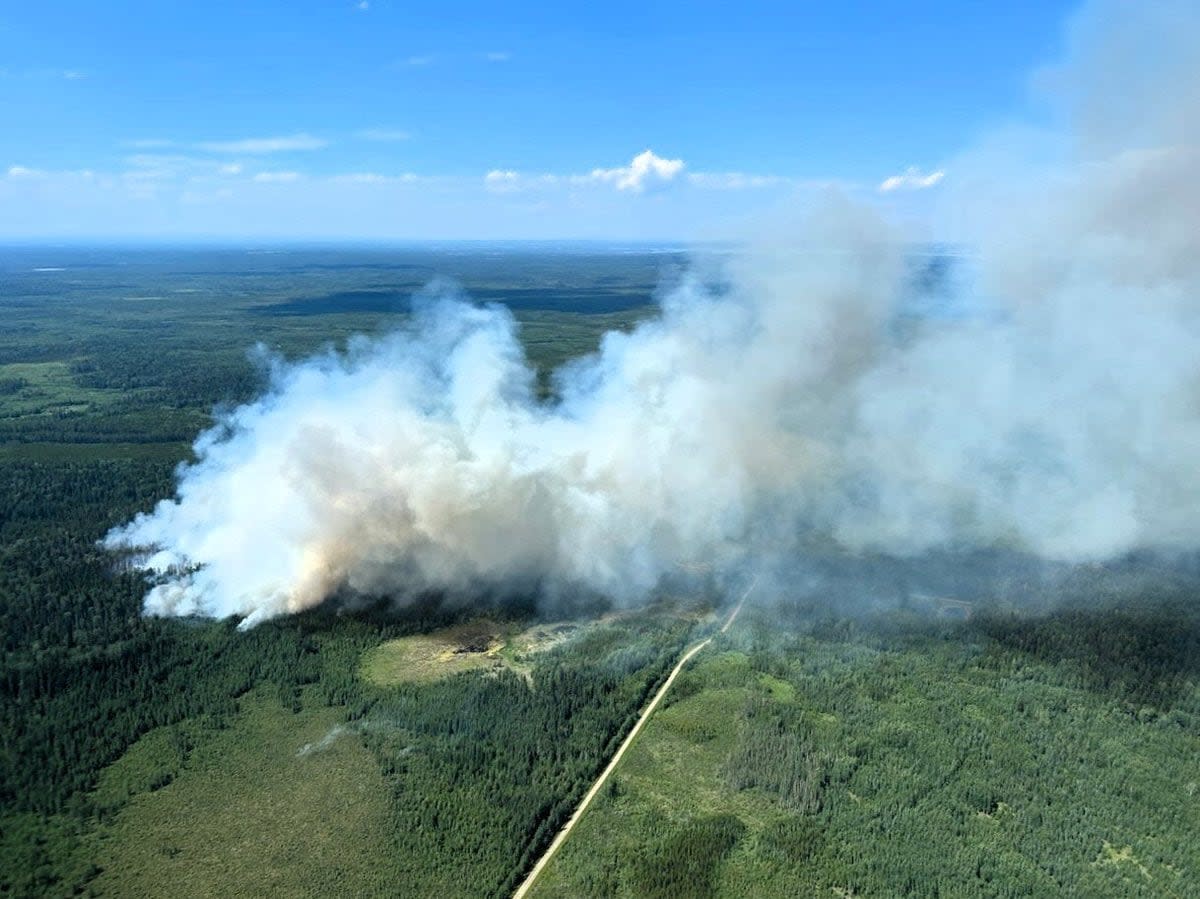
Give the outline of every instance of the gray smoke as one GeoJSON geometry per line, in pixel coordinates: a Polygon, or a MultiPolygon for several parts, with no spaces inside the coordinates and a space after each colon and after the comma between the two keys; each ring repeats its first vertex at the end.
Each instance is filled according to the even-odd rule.
{"type": "Polygon", "coordinates": [[[512,317],[502,307],[477,307],[443,289],[419,297],[412,321],[395,334],[297,364],[276,363],[268,394],[229,413],[196,443],[197,462],[181,472],[177,496],[107,536],[110,548],[148,550],[145,567],[158,578],[145,603],[151,614],[246,615],[246,624],[313,606],[337,591],[397,596],[528,584],[551,590],[583,587],[625,604],[640,600],[681,564],[730,570],[817,536],[847,550],[909,555],[940,548],[1005,547],[1067,562],[1111,559],[1137,549],[1191,549],[1200,545],[1200,57],[1200,13],[1193,7],[1100,4],[1075,21],[1069,63],[1046,76],[1073,122],[1055,137],[1055,163],[1029,163],[1017,145],[961,158],[962,205],[977,223],[972,272],[914,309],[912,261],[903,242],[875,214],[845,202],[830,204],[794,243],[704,262],[662,301],[662,315],[628,334],[610,333],[597,354],[559,373],[559,402],[539,403],[512,317]]]}

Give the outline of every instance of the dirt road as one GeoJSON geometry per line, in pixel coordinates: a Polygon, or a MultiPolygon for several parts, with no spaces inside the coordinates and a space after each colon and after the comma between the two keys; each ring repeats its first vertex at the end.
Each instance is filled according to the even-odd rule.
{"type": "MultiPolygon", "coordinates": [[[[603,787],[623,757],[687,663],[710,643],[714,637],[709,637],[688,649],[683,655],[645,709],[608,764],[584,797],[580,804],[513,895],[513,899],[524,899],[543,870],[567,838],[574,827],[603,787]]],[[[746,590],[720,630],[721,635],[728,631],[756,584],[755,579],[746,590]]]]}

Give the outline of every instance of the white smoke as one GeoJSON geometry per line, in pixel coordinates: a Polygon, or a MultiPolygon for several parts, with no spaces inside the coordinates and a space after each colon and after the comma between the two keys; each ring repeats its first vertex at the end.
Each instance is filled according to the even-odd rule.
{"type": "Polygon", "coordinates": [[[1072,61],[1053,76],[1075,117],[1070,149],[1022,195],[1009,185],[976,195],[1009,200],[981,210],[979,274],[931,315],[904,317],[909,271],[902,242],[872,214],[842,203],[820,215],[796,247],[761,250],[719,263],[720,291],[696,275],[665,297],[661,316],[628,334],[609,334],[597,354],[560,372],[560,402],[539,403],[512,317],[501,307],[479,308],[436,289],[420,299],[410,325],[390,337],[293,365],[278,363],[267,395],[230,413],[196,444],[197,462],[182,472],[177,496],[107,536],[109,547],[151,549],[146,567],[160,577],[145,603],[152,614],[246,615],[246,623],[313,606],[338,590],[406,597],[424,592],[526,584],[544,589],[586,587],[625,603],[639,600],[679,563],[738,564],[815,531],[846,547],[912,555],[931,548],[1004,545],[1067,561],[1107,559],[1139,548],[1194,548],[1200,545],[1200,117],[1198,57],[1171,49],[1200,46],[1200,14],[1182,5],[1123,24],[1130,7],[1104,4],[1076,24],[1072,61]],[[1096,121],[1095,83],[1145,93],[1143,105],[1125,98],[1113,108],[1126,117],[1105,131],[1096,121]],[[1097,53],[1137,63],[1126,84],[1107,67],[1096,81],[1097,53]],[[1132,148],[1112,140],[1123,129],[1139,141],[1132,148]]]}

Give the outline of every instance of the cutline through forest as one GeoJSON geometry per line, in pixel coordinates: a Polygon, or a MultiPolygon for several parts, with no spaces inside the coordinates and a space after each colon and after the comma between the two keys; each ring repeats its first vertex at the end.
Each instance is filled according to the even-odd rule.
{"type": "Polygon", "coordinates": [[[755,577],[742,595],[717,635],[709,636],[686,651],[640,716],[607,765],[574,812],[513,895],[513,899],[524,899],[549,862],[565,842],[571,832],[605,784],[623,757],[687,663],[713,641],[715,636],[727,633],[744,604],[755,588],[759,579],[755,577]]]}

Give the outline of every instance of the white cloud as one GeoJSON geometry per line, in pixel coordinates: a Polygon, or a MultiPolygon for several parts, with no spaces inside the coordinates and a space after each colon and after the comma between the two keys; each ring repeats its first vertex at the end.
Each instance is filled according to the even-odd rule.
{"type": "Polygon", "coordinates": [[[674,180],[686,166],[682,159],[668,159],[660,157],[648,149],[633,158],[628,166],[609,169],[595,169],[587,176],[590,180],[611,183],[619,190],[640,193],[648,189],[664,186],[674,180]]]}
{"type": "Polygon", "coordinates": [[[367,11],[370,6],[368,0],[361,0],[356,4],[356,8],[362,11],[367,11]]]}
{"type": "Polygon", "coordinates": [[[329,178],[330,182],[345,184],[409,184],[429,180],[429,178],[412,173],[403,173],[396,175],[388,175],[372,172],[354,172],[334,175],[329,178]]]}
{"type": "MultiPolygon", "coordinates": [[[[255,155],[290,151],[317,150],[328,146],[329,141],[304,133],[298,133],[292,135],[224,141],[204,141],[192,144],[165,138],[142,138],[122,141],[120,145],[131,149],[150,150],[173,148],[197,150],[210,153],[255,155]]],[[[400,139],[401,132],[360,132],[358,136],[372,136],[376,139],[400,139]],[[387,135],[387,137],[375,137],[375,135],[387,135]]]]}
{"type": "Polygon", "coordinates": [[[793,179],[780,176],[770,175],[757,175],[738,172],[694,172],[687,176],[688,182],[698,187],[722,190],[758,189],[790,185],[793,179]]]}
{"type": "Polygon", "coordinates": [[[418,55],[411,56],[404,60],[404,65],[412,67],[420,67],[427,66],[434,61],[433,55],[418,55]]]}
{"type": "Polygon", "coordinates": [[[368,128],[356,132],[355,136],[361,139],[380,142],[397,142],[406,141],[411,138],[411,134],[406,131],[397,129],[375,128],[368,128]]]}
{"type": "Polygon", "coordinates": [[[878,190],[885,193],[900,190],[923,190],[937,185],[944,178],[945,172],[939,169],[924,175],[919,168],[914,166],[906,169],[903,173],[889,177],[879,184],[878,190]]]}
{"type": "Polygon", "coordinates": [[[125,157],[126,164],[137,168],[156,168],[168,166],[176,168],[192,167],[211,164],[209,160],[180,154],[140,153],[125,157]]]}
{"type": "Polygon", "coordinates": [[[695,172],[682,174],[686,164],[681,159],[665,159],[648,150],[633,158],[628,166],[605,169],[597,168],[586,174],[528,174],[509,169],[493,169],[484,176],[484,185],[491,193],[509,193],[562,186],[582,187],[601,184],[615,186],[618,190],[636,194],[667,185],[678,180],[699,189],[729,191],[799,188],[814,189],[835,186],[835,181],[802,179],[776,175],[749,174],[741,172],[695,172]]]}
{"type": "Polygon", "coordinates": [[[62,77],[67,80],[80,80],[88,77],[86,73],[79,70],[69,69],[62,72],[62,77]]]}
{"type": "Polygon", "coordinates": [[[497,193],[508,193],[519,189],[521,180],[520,174],[512,170],[497,170],[488,171],[484,179],[486,190],[497,193]]]}
{"type": "Polygon", "coordinates": [[[96,177],[96,172],[90,169],[70,170],[57,170],[53,171],[18,165],[13,165],[7,169],[6,174],[9,179],[18,180],[44,180],[51,183],[54,179],[83,179],[92,182],[96,177]]]}
{"type": "Polygon", "coordinates": [[[327,141],[305,133],[298,133],[292,135],[275,137],[255,138],[227,141],[210,141],[197,144],[197,148],[210,152],[221,153],[264,154],[280,152],[317,150],[328,146],[327,141]]]}
{"type": "Polygon", "coordinates": [[[301,177],[300,173],[293,171],[268,171],[256,173],[253,177],[253,181],[261,183],[288,183],[297,181],[301,177]]]}
{"type": "Polygon", "coordinates": [[[546,172],[505,165],[471,174],[422,174],[366,167],[331,173],[312,171],[289,157],[243,157],[187,152],[195,143],[176,139],[168,151],[129,152],[114,169],[94,173],[36,168],[37,159],[10,158],[0,169],[0,204],[12,214],[0,217],[0,237],[21,233],[47,235],[74,233],[137,235],[194,234],[411,237],[422,236],[518,238],[550,235],[584,237],[660,237],[674,233],[690,234],[711,224],[737,219],[810,182],[775,176],[692,171],[681,164],[654,165],[654,154],[616,169],[546,172]],[[648,202],[650,188],[666,183],[671,187],[648,202]]]}
{"type": "Polygon", "coordinates": [[[208,174],[219,171],[220,166],[212,160],[204,158],[175,153],[139,153],[125,158],[125,164],[131,169],[123,174],[128,178],[149,179],[161,179],[179,177],[187,175],[208,174]]]}
{"type": "Polygon", "coordinates": [[[140,196],[148,196],[170,184],[183,180],[214,175],[220,168],[214,161],[180,154],[166,154],[142,153],[124,158],[127,169],[117,175],[123,184],[140,196]]]}
{"type": "Polygon", "coordinates": [[[487,61],[495,63],[501,63],[509,61],[511,58],[511,54],[506,51],[493,51],[485,54],[484,57],[487,61]]]}
{"type": "Polygon", "coordinates": [[[789,189],[824,189],[834,187],[857,189],[858,185],[826,179],[806,179],[777,175],[736,172],[684,172],[685,164],[681,159],[665,159],[647,150],[632,159],[628,166],[604,169],[598,168],[586,174],[524,173],[510,169],[493,169],[484,176],[484,185],[491,193],[508,193],[560,187],[581,187],[610,184],[621,191],[638,194],[678,181],[701,190],[730,191],[763,191],[789,189]]]}

